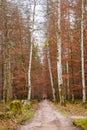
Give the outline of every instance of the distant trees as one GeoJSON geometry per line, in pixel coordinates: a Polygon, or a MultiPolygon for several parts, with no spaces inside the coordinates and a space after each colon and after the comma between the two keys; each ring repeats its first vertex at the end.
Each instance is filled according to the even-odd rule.
{"type": "MultiPolygon", "coordinates": [[[[54,0],[56,1],[49,1],[50,6],[49,7],[50,9],[48,13],[49,15],[49,35],[51,59],[52,63],[54,58],[52,59],[53,55],[55,58],[55,62],[59,63],[59,61],[61,61],[61,63],[60,67],[56,66],[55,67],[55,71],[57,67],[58,73],[58,78],[61,77],[63,85],[63,98],[70,99],[74,102],[75,98],[82,98],[84,103],[86,100],[87,90],[86,83],[87,85],[86,78],[86,60],[85,58],[87,54],[86,53],[86,40],[87,40],[85,36],[86,32],[86,20],[87,18],[85,16],[87,5],[86,6],[86,1],[82,0],[81,2],[80,0],[76,1],[64,0],[58,1],[54,0]],[[60,68],[62,73],[60,75],[60,68]],[[53,20],[55,22],[52,24],[53,20]],[[52,45],[52,41],[53,43],[55,45],[52,45]],[[52,50],[53,46],[55,46],[54,49],[53,48],[52,50]],[[57,18],[58,20],[58,24],[57,23],[57,18]],[[57,53],[57,48],[58,50],[58,54],[57,53]],[[56,46],[57,44],[58,42],[58,46],[56,46]],[[58,56],[59,56],[60,56],[60,60],[59,58],[58,56]],[[57,56],[58,57],[58,62],[57,59],[57,56]],[[57,29],[57,24],[58,26],[58,28],[57,29]],[[58,35],[58,36],[56,35],[57,33],[58,35]],[[57,5],[58,2],[58,7],[57,5]],[[58,14],[58,18],[57,16],[58,14]]],[[[57,82],[59,85],[60,83],[59,79],[58,81],[59,82],[55,81],[57,87],[57,82]]],[[[57,90],[58,95],[60,96],[60,91],[57,90]]],[[[60,98],[60,102],[61,102],[61,98],[60,98]]]]}
{"type": "Polygon", "coordinates": [[[29,7],[23,12],[21,12],[22,10],[22,8],[19,4],[19,6],[15,3],[8,2],[7,0],[3,0],[5,1],[0,1],[0,46],[0,51],[1,55],[0,60],[0,80],[1,78],[0,85],[0,98],[4,100],[5,102],[9,102],[11,98],[12,99],[17,99],[15,98],[22,99],[27,99],[27,97],[30,101],[32,95],[32,98],[36,98],[35,97],[40,98],[42,97],[40,94],[43,90],[41,84],[39,83],[43,82],[41,78],[41,80],[38,78],[43,77],[42,70],[42,65],[40,60],[40,56],[38,54],[37,44],[36,46],[34,42],[34,37],[33,32],[34,34],[34,29],[35,11],[36,3],[34,3],[34,8],[33,13],[31,12],[33,11],[29,10],[28,11],[29,7]],[[30,20],[31,19],[32,19],[32,25],[30,20]],[[31,15],[30,12],[32,13],[34,15],[31,15]],[[37,72],[40,70],[40,73],[37,72]],[[32,94],[31,91],[31,87],[32,89],[32,94]],[[31,18],[30,19],[30,14],[31,16],[31,18]],[[21,14],[24,13],[26,14],[21,14]],[[40,90],[39,88],[40,86],[40,90]]]}
{"type": "Polygon", "coordinates": [[[87,43],[86,45],[87,39],[87,0],[72,0],[74,1],[68,0],[46,0],[41,3],[38,1],[26,1],[29,3],[25,6],[21,5],[13,2],[9,2],[6,0],[1,0],[0,3],[0,99],[2,99],[6,102],[13,98],[25,99],[25,98],[29,100],[33,98],[37,98],[39,99],[46,96],[55,100],[60,100],[60,103],[64,102],[66,99],[74,101],[77,98],[82,98],[83,102],[85,102],[87,97],[87,43]],[[36,45],[37,40],[36,37],[36,33],[40,33],[41,29],[43,29],[42,36],[43,34],[43,38],[38,39],[44,42],[44,46],[40,46],[36,45]],[[40,4],[44,11],[41,15],[44,14],[44,21],[42,18],[37,19],[38,11],[38,3],[40,4]],[[42,19],[43,22],[40,23],[38,22],[42,19]],[[36,27],[38,23],[38,28],[36,27]]]}
{"type": "Polygon", "coordinates": [[[10,16],[8,8],[9,4],[4,0],[5,1],[1,1],[1,10],[2,14],[1,15],[3,20],[2,23],[2,27],[3,27],[1,32],[2,34],[2,44],[1,44],[3,52],[2,51],[3,55],[2,53],[3,57],[2,56],[3,60],[2,58],[3,62],[3,70],[4,74],[2,75],[4,75],[3,80],[4,84],[3,82],[3,98],[7,103],[10,99],[10,95],[11,83],[11,70],[10,66],[11,68],[11,64],[10,59],[11,61],[10,56],[10,50],[11,46],[9,32],[10,34],[9,23],[10,19],[9,21],[9,14],[10,16]]]}
{"type": "Polygon", "coordinates": [[[0,67],[2,75],[2,86],[1,84],[2,89],[1,94],[3,93],[3,97],[2,95],[1,99],[2,97],[4,101],[7,102],[12,98],[25,98],[27,97],[28,85],[28,77],[27,79],[28,71],[28,67],[29,53],[31,40],[31,36],[28,25],[28,21],[27,18],[23,18],[17,6],[17,5],[10,3],[5,0],[0,2],[1,6],[0,7],[1,12],[0,18],[1,16],[0,29],[0,34],[1,32],[0,39],[1,45],[1,50],[0,50],[2,55],[1,60],[1,64],[2,66],[0,67]]]}

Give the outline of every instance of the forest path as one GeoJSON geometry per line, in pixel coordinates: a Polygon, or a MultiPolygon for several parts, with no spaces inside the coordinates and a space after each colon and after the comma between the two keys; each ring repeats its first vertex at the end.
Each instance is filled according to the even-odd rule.
{"type": "Polygon", "coordinates": [[[35,114],[33,118],[27,121],[22,125],[18,126],[19,127],[15,130],[79,130],[81,129],[73,125],[72,120],[70,118],[66,117],[56,110],[55,106],[50,102],[46,100],[42,101],[39,105],[39,107],[35,114]]]}

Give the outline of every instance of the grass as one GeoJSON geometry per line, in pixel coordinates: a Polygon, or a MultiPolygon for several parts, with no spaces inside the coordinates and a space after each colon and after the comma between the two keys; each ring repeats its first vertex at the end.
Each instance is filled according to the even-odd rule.
{"type": "Polygon", "coordinates": [[[66,115],[73,116],[87,116],[87,104],[82,104],[82,102],[80,101],[76,101],[76,102],[72,104],[73,103],[68,102],[67,101],[66,106],[61,106],[59,103],[57,104],[56,105],[59,111],[66,115]]]}
{"type": "Polygon", "coordinates": [[[34,114],[36,109],[37,109],[37,103],[35,102],[32,103],[31,101],[31,103],[26,105],[27,104],[22,104],[22,107],[20,112],[16,113],[14,112],[16,111],[12,110],[14,111],[10,110],[9,104],[7,105],[3,105],[3,103],[0,103],[0,130],[8,130],[6,129],[10,130],[14,130],[14,127],[15,129],[17,125],[22,123],[22,122],[27,120],[31,118],[34,114]]]}
{"type": "Polygon", "coordinates": [[[24,121],[28,120],[29,119],[33,116],[35,111],[33,110],[35,109],[32,109],[28,110],[24,113],[21,115],[17,117],[16,123],[19,124],[24,121]]]}
{"type": "Polygon", "coordinates": [[[75,119],[74,122],[76,125],[81,127],[85,130],[87,130],[87,119],[75,119]]]}
{"type": "Polygon", "coordinates": [[[0,120],[0,130],[7,130],[8,129],[9,130],[13,130],[17,125],[18,124],[22,123],[20,122],[26,121],[26,120],[31,118],[34,114],[35,110],[33,109],[29,109],[31,110],[27,110],[26,113],[25,113],[18,115],[15,116],[9,119],[6,119],[0,120]]]}

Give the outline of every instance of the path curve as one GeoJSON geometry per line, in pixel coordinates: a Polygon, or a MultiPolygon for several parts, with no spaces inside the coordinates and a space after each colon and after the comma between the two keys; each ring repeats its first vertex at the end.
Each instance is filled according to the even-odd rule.
{"type": "Polygon", "coordinates": [[[23,124],[19,126],[18,127],[16,130],[81,130],[81,129],[73,125],[72,120],[68,117],[66,117],[56,110],[55,106],[50,102],[46,100],[44,101],[42,101],[39,105],[39,107],[35,114],[33,118],[27,121],[23,124]]]}

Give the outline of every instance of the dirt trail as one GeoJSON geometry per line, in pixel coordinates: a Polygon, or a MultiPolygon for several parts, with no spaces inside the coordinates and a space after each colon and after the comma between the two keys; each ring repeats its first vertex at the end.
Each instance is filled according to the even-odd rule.
{"type": "Polygon", "coordinates": [[[44,101],[39,104],[39,108],[36,112],[33,118],[28,121],[26,121],[23,125],[17,126],[19,127],[15,130],[80,130],[80,129],[74,126],[71,119],[67,117],[66,117],[56,110],[55,106],[50,102],[46,100],[44,101]]]}

